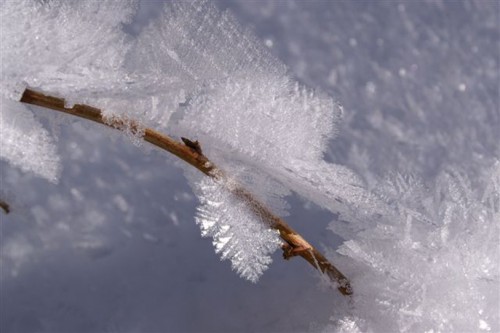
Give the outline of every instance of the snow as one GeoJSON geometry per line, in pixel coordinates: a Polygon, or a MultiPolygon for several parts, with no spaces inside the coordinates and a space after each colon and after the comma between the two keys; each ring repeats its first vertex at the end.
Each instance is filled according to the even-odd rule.
{"type": "MultiPolygon", "coordinates": [[[[215,5],[233,10],[234,16],[204,1],[161,2],[3,1],[0,5],[2,42],[0,199],[11,203],[12,214],[0,214],[0,332],[135,332],[139,331],[210,332],[228,331],[291,332],[397,332],[500,331],[500,283],[500,147],[498,83],[499,4],[493,1],[413,2],[291,1],[256,2],[220,0],[215,5]],[[350,278],[355,294],[349,301],[330,288],[302,260],[281,261],[275,234],[261,227],[250,213],[217,183],[177,167],[183,164],[156,150],[134,146],[123,135],[81,120],[66,121],[15,102],[26,86],[69,98],[67,105],[83,102],[105,109],[107,117],[128,117],[173,135],[200,140],[204,153],[246,187],[320,249],[350,278]],[[232,263],[220,263],[211,241],[201,239],[198,223],[204,235],[214,236],[215,250],[232,263]],[[232,273],[230,265],[245,278],[259,282],[251,284],[232,273]]],[[[133,142],[138,142],[137,133],[129,133],[133,142]]]]}

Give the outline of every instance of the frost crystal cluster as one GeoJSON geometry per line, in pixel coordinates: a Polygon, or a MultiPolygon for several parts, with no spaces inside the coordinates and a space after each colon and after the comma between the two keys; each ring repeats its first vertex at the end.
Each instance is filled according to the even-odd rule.
{"type": "Polygon", "coordinates": [[[232,263],[233,269],[241,276],[256,283],[260,276],[272,261],[270,256],[281,244],[277,232],[268,228],[265,220],[258,220],[247,204],[228,192],[227,188],[235,185],[228,184],[224,186],[209,178],[205,178],[197,184],[196,191],[200,199],[201,205],[198,210],[197,221],[204,237],[212,237],[216,253],[220,254],[222,260],[229,259],[232,263]]]}
{"type": "Polygon", "coordinates": [[[355,282],[363,296],[363,301],[357,304],[355,314],[349,316],[351,321],[354,315],[357,327],[364,331],[368,326],[375,331],[424,331],[436,326],[445,331],[474,331],[481,327],[491,327],[496,324],[495,304],[499,301],[499,294],[491,294],[487,291],[498,284],[498,263],[500,259],[498,247],[492,245],[498,241],[500,228],[500,161],[484,172],[480,186],[484,191],[474,191],[465,174],[457,169],[448,170],[440,174],[432,187],[426,187],[416,178],[396,175],[381,183],[379,190],[387,204],[393,208],[393,216],[387,214],[375,223],[364,223],[363,232],[350,235],[337,228],[338,223],[331,223],[331,229],[350,239],[341,246],[339,253],[357,262],[356,269],[364,267],[355,282]],[[377,310],[379,318],[367,325],[359,314],[369,312],[377,310]],[[461,314],[474,313],[474,320],[461,314]],[[437,308],[439,312],[428,311],[437,308]]]}
{"type": "Polygon", "coordinates": [[[57,181],[59,174],[59,159],[52,139],[49,134],[34,117],[28,109],[22,104],[2,98],[1,102],[2,110],[0,117],[0,130],[2,142],[2,147],[0,150],[0,157],[10,162],[24,171],[30,171],[53,182],[57,181]]]}

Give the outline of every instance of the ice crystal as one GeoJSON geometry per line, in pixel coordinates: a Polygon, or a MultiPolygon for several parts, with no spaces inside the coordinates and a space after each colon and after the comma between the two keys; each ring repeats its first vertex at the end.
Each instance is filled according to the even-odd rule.
{"type": "Polygon", "coordinates": [[[0,109],[0,134],[2,142],[0,150],[0,157],[25,171],[29,171],[34,173],[53,182],[57,182],[60,171],[60,159],[58,155],[53,141],[49,134],[33,116],[25,106],[16,102],[2,98],[0,109]]]}
{"type": "Polygon", "coordinates": [[[482,178],[483,185],[478,188],[496,188],[496,191],[474,192],[466,175],[456,168],[440,173],[433,186],[424,187],[416,177],[405,177],[395,175],[387,180],[381,189],[388,203],[397,210],[394,214],[386,215],[373,224],[365,224],[365,231],[351,234],[352,239],[344,243],[339,251],[364,267],[363,274],[354,274],[354,287],[365,301],[357,303],[357,313],[377,313],[377,318],[368,324],[376,331],[411,331],[437,327],[447,331],[476,331],[479,327],[494,324],[497,315],[494,309],[499,300],[495,293],[484,293],[484,290],[493,289],[500,283],[498,267],[499,255],[497,239],[500,232],[498,222],[500,217],[498,189],[500,165],[498,161],[482,178]],[[470,313],[469,318],[464,319],[461,313],[470,313]]]}
{"type": "Polygon", "coordinates": [[[220,254],[222,260],[230,260],[233,268],[240,276],[253,282],[257,282],[259,278],[268,267],[272,260],[270,255],[279,247],[280,242],[277,232],[269,228],[266,221],[262,219],[250,209],[249,203],[237,198],[228,189],[235,184],[225,183],[221,184],[211,178],[205,178],[196,184],[196,190],[201,204],[197,211],[196,221],[199,226],[204,237],[212,237],[216,253],[220,254]]]}

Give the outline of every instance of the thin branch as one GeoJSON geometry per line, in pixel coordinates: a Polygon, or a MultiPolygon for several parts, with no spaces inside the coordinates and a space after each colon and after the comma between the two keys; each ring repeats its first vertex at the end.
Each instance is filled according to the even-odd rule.
{"type": "Polygon", "coordinates": [[[11,210],[10,207],[10,205],[1,199],[0,200],[0,207],[4,212],[5,214],[9,214],[11,210]]]}
{"type": "MultiPolygon", "coordinates": [[[[283,247],[285,260],[295,256],[300,256],[321,272],[326,275],[334,282],[338,284],[338,290],[344,295],[352,295],[352,290],[348,279],[315,248],[311,245],[282,219],[270,211],[264,204],[259,201],[247,190],[239,184],[230,181],[224,172],[213,164],[202,152],[200,144],[184,138],[182,143],[150,128],[145,128],[142,139],[173,154],[199,170],[206,175],[222,182],[237,197],[247,203],[254,213],[268,223],[270,227],[278,231],[285,243],[283,247]]],[[[132,131],[139,131],[140,127],[138,122],[120,119],[105,119],[100,109],[81,104],[76,104],[71,108],[66,108],[64,99],[45,95],[26,88],[20,101],[24,103],[35,105],[69,114],[93,121],[112,128],[122,129],[127,124],[132,131]]]]}

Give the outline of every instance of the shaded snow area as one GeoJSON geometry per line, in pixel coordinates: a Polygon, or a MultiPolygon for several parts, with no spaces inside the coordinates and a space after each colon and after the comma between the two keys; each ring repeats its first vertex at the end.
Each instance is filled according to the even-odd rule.
{"type": "Polygon", "coordinates": [[[0,333],[69,332],[500,332],[500,116],[499,97],[500,3],[494,0],[440,1],[272,1],[220,0],[145,1],[7,0],[0,2],[1,66],[0,97],[0,202],[9,204],[10,214],[0,210],[0,333]],[[267,228],[263,218],[227,189],[241,185],[317,247],[350,279],[354,294],[343,297],[331,283],[300,258],[283,261],[277,232],[267,228]],[[208,178],[170,154],[141,142],[145,127],[199,141],[205,155],[229,175],[224,182],[208,178]],[[102,109],[106,119],[136,119],[138,127],[123,126],[125,133],[67,115],[18,102],[25,87],[66,99],[67,108],[82,102],[102,109]]]}

